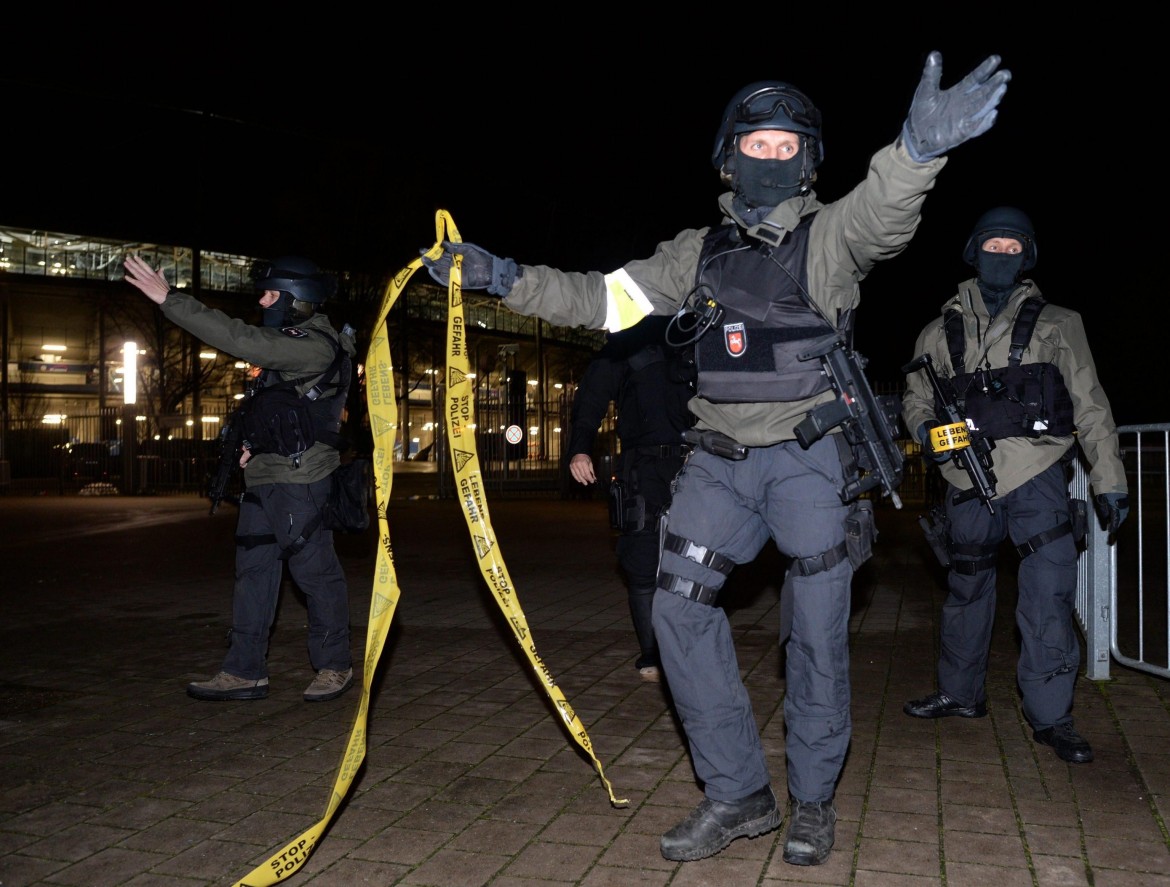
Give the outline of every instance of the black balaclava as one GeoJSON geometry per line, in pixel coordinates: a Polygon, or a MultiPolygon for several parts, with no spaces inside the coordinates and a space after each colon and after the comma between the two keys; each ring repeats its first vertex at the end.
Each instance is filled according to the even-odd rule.
{"type": "Polygon", "coordinates": [[[804,166],[799,155],[787,160],[752,158],[739,151],[736,161],[735,186],[737,210],[752,208],[770,210],[791,197],[797,196],[805,189],[804,166]]]}
{"type": "Polygon", "coordinates": [[[1002,310],[1018,285],[1022,273],[1035,266],[1037,255],[1035,229],[1029,217],[1020,209],[1010,206],[998,206],[985,211],[975,225],[963,251],[963,260],[977,271],[977,282],[986,308],[993,319],[1002,310]],[[1016,255],[984,252],[983,247],[992,238],[1009,238],[1017,240],[1023,249],[1016,255]]]}
{"type": "Polygon", "coordinates": [[[1015,254],[985,252],[982,248],[983,243],[994,237],[1015,235],[992,232],[981,238],[976,260],[977,274],[977,281],[984,303],[991,317],[995,317],[1004,307],[1015,289],[1027,255],[1026,251],[1015,254]]]}
{"type": "Polygon", "coordinates": [[[262,309],[262,323],[263,327],[282,328],[293,323],[293,295],[288,292],[280,291],[278,300],[268,307],[262,309]]]}

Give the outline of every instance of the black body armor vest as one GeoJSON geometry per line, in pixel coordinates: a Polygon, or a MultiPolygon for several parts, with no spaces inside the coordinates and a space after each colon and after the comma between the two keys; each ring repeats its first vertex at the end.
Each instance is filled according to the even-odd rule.
{"type": "Polygon", "coordinates": [[[808,239],[813,215],[808,215],[779,246],[743,242],[735,225],[714,227],[703,240],[697,284],[711,294],[725,312],[720,323],[701,337],[696,346],[697,394],[710,401],[728,403],[802,401],[831,388],[819,359],[801,361],[797,356],[813,342],[836,330],[814,310],[806,297],[808,239]]]}

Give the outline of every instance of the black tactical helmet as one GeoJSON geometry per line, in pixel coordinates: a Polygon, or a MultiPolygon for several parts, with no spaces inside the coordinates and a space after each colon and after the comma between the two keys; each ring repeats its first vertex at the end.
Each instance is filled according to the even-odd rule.
{"type": "Polygon", "coordinates": [[[821,137],[821,114],[806,95],[784,81],[768,80],[749,84],[738,91],[727,105],[714,144],[712,162],[716,170],[730,172],[728,161],[734,157],[738,136],[758,130],[782,130],[802,134],[814,168],[823,161],[824,153],[821,137]]]}
{"type": "Polygon", "coordinates": [[[1020,271],[1026,271],[1036,264],[1037,252],[1034,228],[1030,218],[1020,209],[1008,206],[1000,206],[989,210],[982,215],[975,225],[964,249],[963,258],[970,266],[977,267],[977,255],[985,241],[994,237],[1011,237],[1019,240],[1023,247],[1023,261],[1020,271]]]}
{"type": "Polygon", "coordinates": [[[316,263],[303,257],[285,256],[269,262],[258,263],[252,270],[252,276],[256,290],[260,292],[272,290],[290,294],[294,300],[320,305],[333,295],[337,283],[333,276],[323,272],[316,263]]]}

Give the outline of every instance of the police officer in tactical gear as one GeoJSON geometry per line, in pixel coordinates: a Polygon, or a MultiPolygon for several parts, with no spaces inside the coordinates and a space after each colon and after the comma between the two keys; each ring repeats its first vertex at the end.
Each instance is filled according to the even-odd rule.
{"type": "Polygon", "coordinates": [[[632,620],[641,652],[634,663],[643,680],[658,682],[660,661],[651,621],[659,551],[658,522],[670,503],[672,481],[683,465],[687,451],[680,434],[695,422],[687,406],[694,393],[694,362],[689,349],[675,347],[665,339],[669,317],[651,314],[633,327],[607,335],[607,341],[585,370],[573,400],[568,454],[570,475],[582,485],[597,482],[592,456],[598,429],[612,401],[617,408],[616,428],[621,447],[611,493],[611,516],[620,531],[616,551],[626,582],[632,620]]]}
{"type": "Polygon", "coordinates": [[[937,668],[938,690],[903,706],[908,716],[981,718],[987,714],[986,675],[996,601],[997,551],[1009,536],[1019,556],[1017,623],[1022,643],[1016,674],[1024,712],[1036,741],[1052,747],[1061,759],[1075,764],[1093,761],[1091,745],[1074,729],[1071,711],[1081,652],[1073,618],[1077,577],[1077,533],[1068,488],[1070,464],[1078,442],[1091,467],[1090,482],[1100,516],[1112,534],[1128,516],[1128,487],[1109,401],[1100,386],[1080,313],[1045,302],[1036,283],[1022,275],[1037,263],[1037,242],[1031,219],[1015,206],[992,207],[977,220],[962,256],[976,271],[918,336],[915,355],[930,354],[944,388],[962,408],[972,437],[989,439],[998,489],[990,510],[977,498],[962,495],[974,485],[950,452],[934,453],[929,443],[939,410],[933,389],[918,371],[909,374],[902,412],[908,428],[917,429],[926,455],[939,463],[947,485],[944,526],[949,526],[949,592],[941,613],[941,652],[937,668]]]}
{"type": "Polygon", "coordinates": [[[294,460],[277,452],[244,450],[239,463],[245,469],[246,491],[241,501],[236,534],[236,574],[230,647],[219,672],[210,679],[189,683],[186,693],[199,700],[252,700],[267,697],[269,684],[266,656],[285,565],[307,599],[309,621],[308,652],[316,676],[304,692],[305,701],[324,701],[338,697],[352,685],[348,594],[345,576],[334,549],[333,532],[321,525],[321,513],[332,484],[332,474],[340,464],[338,432],[356,346],[349,331],[339,334],[319,309],[335,289],[335,279],[306,258],[287,256],[264,264],[253,272],[264,324],[258,327],[231,317],[168,285],[164,274],[136,255],[125,259],[125,278],[159,306],[167,318],[209,345],[263,369],[262,385],[298,379],[298,390],[316,387],[320,394],[313,407],[316,442],[294,460]]]}
{"type": "Polygon", "coordinates": [[[791,630],[787,644],[785,700],[789,817],[782,858],[793,865],[824,863],[834,843],[836,814],[832,801],[851,737],[848,631],[852,563],[844,529],[857,507],[840,495],[852,474],[852,454],[836,430],[802,448],[794,430],[813,408],[837,398],[817,358],[802,361],[801,354],[829,334],[849,337],[860,282],[877,263],[902,251],[915,233],[925,197],[946,162],[943,154],[992,127],[1010,76],[992,55],[952,88],[940,90],[942,58],[931,52],[898,139],[873,154],[866,178],[842,198],[823,205],[811,189],[824,152],[819,111],[802,91],[783,81],[754,82],[732,97],[718,128],[712,160],[731,190],[720,197],[721,225],[684,230],[647,257],[608,273],[570,273],[498,257],[470,243],[446,243],[423,254],[434,278],[447,284],[457,257],[463,287],[500,295],[511,309],[557,322],[619,331],[648,314],[676,315],[696,335],[697,389],[690,406],[703,440],[722,442],[693,453],[679,476],[665,525],[652,613],[664,671],[706,798],[659,841],[662,855],[670,860],[696,860],[718,853],[736,839],[769,833],[782,821],[748,692],[741,678],[728,619],[718,604],[718,594],[734,565],[751,561],[770,538],[790,560],[791,630]]]}

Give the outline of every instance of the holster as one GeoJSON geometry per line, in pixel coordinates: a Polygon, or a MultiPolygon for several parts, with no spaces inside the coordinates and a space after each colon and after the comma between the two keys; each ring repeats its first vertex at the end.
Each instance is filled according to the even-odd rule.
{"type": "Polygon", "coordinates": [[[619,479],[611,480],[609,491],[609,514],[611,528],[621,532],[639,532],[646,526],[646,517],[645,498],[640,495],[627,496],[628,489],[625,483],[619,479]]]}
{"type": "Polygon", "coordinates": [[[846,543],[849,560],[855,570],[872,556],[872,544],[878,538],[872,500],[864,499],[854,500],[849,514],[845,521],[846,543]]]}
{"type": "Polygon", "coordinates": [[[941,566],[945,568],[950,568],[949,537],[949,523],[942,506],[933,506],[927,516],[920,515],[918,520],[927,541],[941,566]]]}

